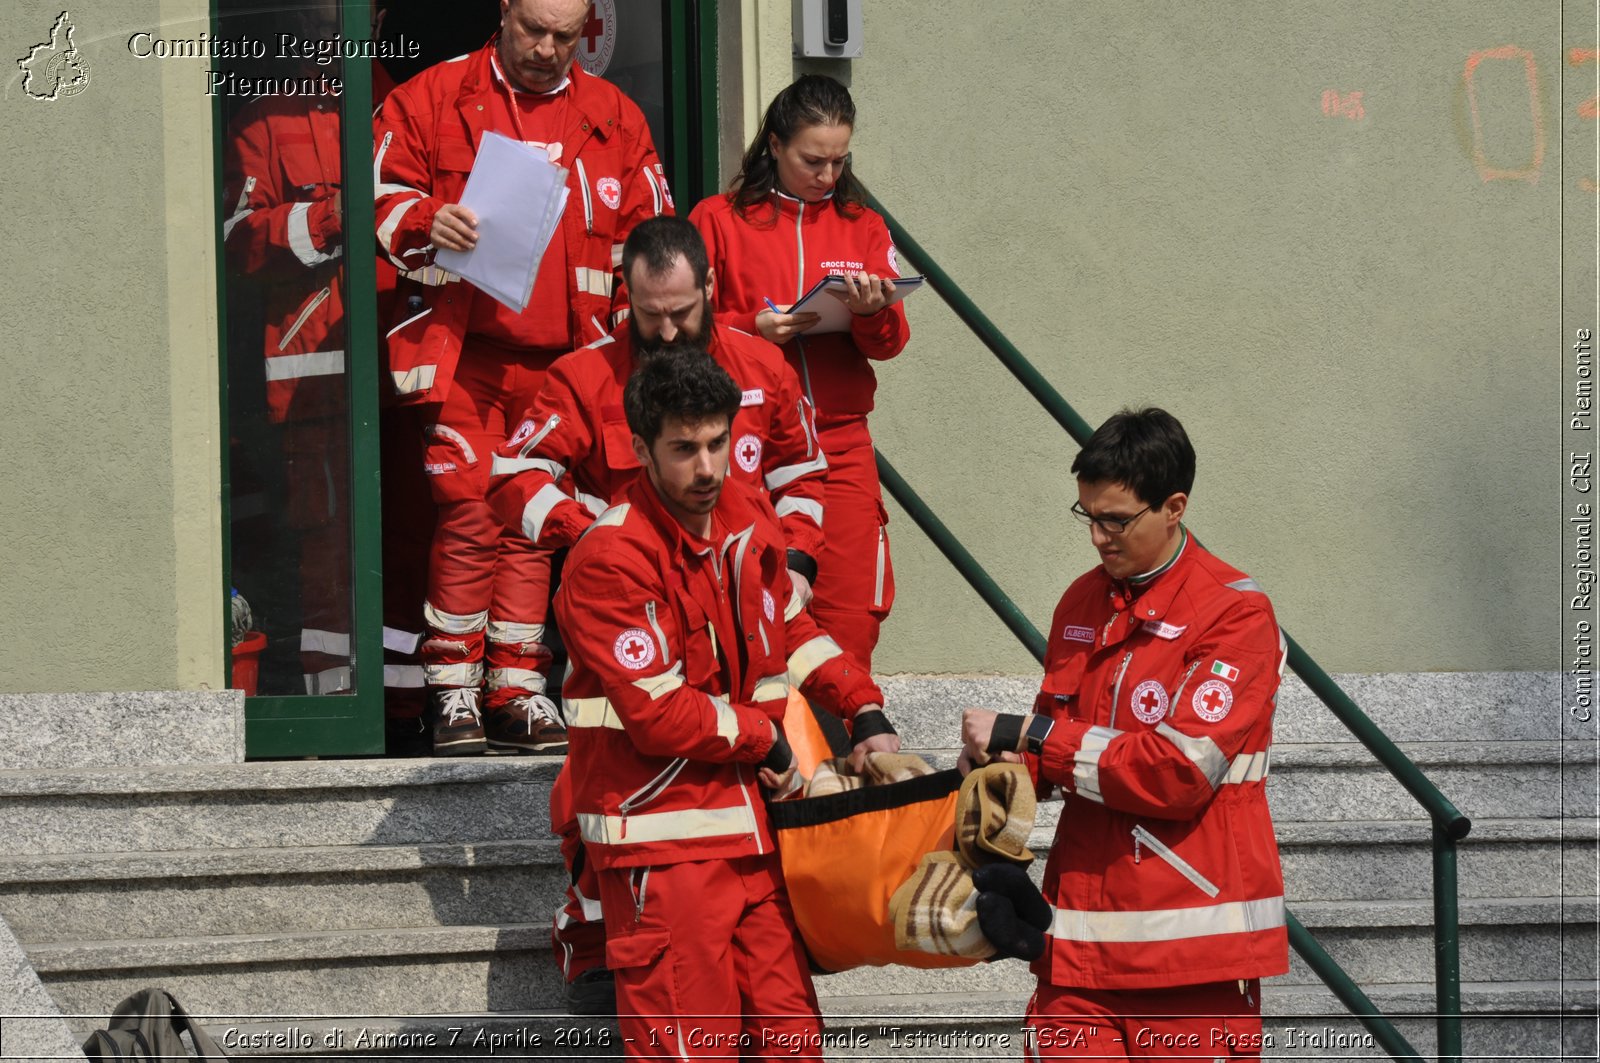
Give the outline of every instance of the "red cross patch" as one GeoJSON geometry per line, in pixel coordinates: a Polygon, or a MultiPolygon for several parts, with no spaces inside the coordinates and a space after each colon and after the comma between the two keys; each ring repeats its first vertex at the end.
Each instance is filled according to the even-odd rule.
{"type": "Polygon", "coordinates": [[[591,75],[600,76],[604,74],[615,52],[617,43],[617,16],[615,0],[593,0],[589,12],[581,29],[577,58],[584,70],[591,75]]]}
{"type": "Polygon", "coordinates": [[[606,176],[599,178],[596,182],[596,192],[608,208],[615,210],[620,206],[622,194],[622,186],[616,177],[606,176]]]}
{"type": "Polygon", "coordinates": [[[1131,705],[1134,715],[1142,722],[1153,725],[1165,717],[1169,704],[1169,697],[1161,684],[1155,680],[1146,680],[1136,687],[1131,696],[1131,705]]]}
{"type": "Polygon", "coordinates": [[[734,456],[740,468],[747,473],[753,473],[759,468],[762,450],[762,444],[760,438],[753,434],[747,433],[739,438],[734,447],[734,456]]]}
{"type": "Polygon", "coordinates": [[[634,628],[623,631],[614,641],[613,650],[615,658],[622,666],[631,670],[640,670],[651,664],[656,656],[656,647],[651,635],[643,629],[634,628]]]}
{"type": "Polygon", "coordinates": [[[1196,689],[1191,702],[1193,709],[1200,718],[1211,723],[1218,723],[1228,715],[1234,700],[1233,692],[1227,683],[1217,678],[1203,683],[1196,689]]]}

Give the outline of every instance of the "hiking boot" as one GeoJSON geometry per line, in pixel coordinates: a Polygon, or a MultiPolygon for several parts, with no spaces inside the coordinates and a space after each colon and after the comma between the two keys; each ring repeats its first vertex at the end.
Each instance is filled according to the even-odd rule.
{"type": "Polygon", "coordinates": [[[559,720],[554,703],[544,696],[531,694],[513,699],[503,705],[490,709],[485,728],[488,746],[498,749],[509,749],[544,754],[564,754],[567,750],[567,732],[559,720]]]}
{"type": "Polygon", "coordinates": [[[573,980],[565,984],[565,997],[568,1013],[574,1015],[595,1016],[616,1014],[616,999],[614,974],[604,966],[583,971],[573,980]]]}
{"type": "Polygon", "coordinates": [[[481,721],[479,709],[480,692],[477,688],[457,687],[430,688],[429,699],[434,714],[433,735],[433,752],[435,756],[477,755],[486,752],[485,734],[481,721]]]}

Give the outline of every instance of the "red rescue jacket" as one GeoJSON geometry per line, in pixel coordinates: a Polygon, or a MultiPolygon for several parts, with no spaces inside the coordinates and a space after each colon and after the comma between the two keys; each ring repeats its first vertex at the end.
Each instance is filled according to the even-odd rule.
{"type": "Polygon", "coordinates": [[[1055,985],[1104,989],[1141,989],[1273,976],[1288,970],[1283,882],[1265,791],[1273,711],[1287,650],[1269,601],[1253,580],[1208,553],[1187,534],[1176,561],[1131,601],[1127,588],[1098,567],[1071,584],[1054,613],[1045,665],[1046,673],[1035,709],[1057,720],[1034,764],[1043,784],[1059,784],[1067,796],[1044,876],[1044,895],[1056,907],[1048,950],[1032,968],[1041,979],[1055,985]]]}
{"type": "MultiPolygon", "coordinates": [[[[626,322],[605,339],[564,356],[552,364],[538,399],[494,458],[488,499],[508,526],[519,528],[539,546],[554,548],[570,545],[639,472],[623,407],[623,390],[636,362],[629,327],[626,322]],[[559,486],[570,473],[570,494],[559,486]]],[[[787,545],[816,559],[821,556],[824,481],[828,464],[817,442],[809,404],[800,393],[797,378],[772,344],[718,323],[712,329],[710,353],[743,390],[743,401],[731,427],[729,476],[766,489],[781,521],[787,545]]]]}
{"type": "Polygon", "coordinates": [[[878,686],[801,610],[785,620],[790,591],[783,538],[771,506],[759,491],[730,477],[724,482],[709,542],[692,537],[666,512],[648,479],[640,475],[572,548],[554,606],[572,661],[564,692],[574,807],[587,851],[600,869],[771,853],[774,841],[756,777],[757,767],[769,751],[792,685],[847,720],[866,704],[882,704],[878,686]]]}
{"type": "MultiPolygon", "coordinates": [[[[405,402],[440,402],[445,397],[461,350],[474,297],[488,298],[454,276],[432,267],[431,225],[440,205],[459,202],[484,132],[490,131],[488,100],[508,91],[491,67],[495,40],[478,51],[434,66],[392,91],[375,117],[376,226],[379,244],[403,273],[397,300],[401,321],[391,323],[387,339],[390,374],[396,391],[405,402]]],[[[640,221],[673,210],[670,195],[643,113],[619,89],[573,65],[561,164],[568,168],[569,198],[560,229],[569,269],[569,333],[574,346],[599,339],[625,315],[625,301],[616,272],[626,234],[640,221]]],[[[515,138],[513,127],[492,130],[515,138]]]]}
{"type": "MultiPolygon", "coordinates": [[[[854,218],[843,215],[829,202],[810,204],[774,190],[767,205],[755,206],[748,218],[739,216],[725,194],[708,198],[696,206],[689,217],[703,235],[716,276],[715,308],[727,323],[743,331],[756,334],[755,319],[769,299],[782,309],[791,305],[828,274],[863,271],[894,277],[900,276],[895,250],[882,217],[864,206],[854,218]]],[[[903,350],[910,335],[903,304],[896,304],[874,315],[854,317],[849,333],[816,333],[800,336],[782,347],[815,405],[819,421],[826,424],[836,417],[859,417],[873,410],[876,378],[870,361],[891,359],[903,350]]]]}

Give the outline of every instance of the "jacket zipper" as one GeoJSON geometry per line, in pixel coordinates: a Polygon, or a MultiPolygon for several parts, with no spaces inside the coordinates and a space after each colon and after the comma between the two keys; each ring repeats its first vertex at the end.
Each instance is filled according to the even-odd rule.
{"type": "Polygon", "coordinates": [[[586,232],[592,236],[594,229],[592,204],[590,191],[586,176],[586,172],[581,158],[575,158],[574,161],[576,166],[584,208],[586,232]]]}
{"type": "Polygon", "coordinates": [[[687,758],[680,757],[675,759],[653,779],[620,803],[619,808],[620,825],[619,840],[626,838],[627,818],[631,811],[658,798],[687,764],[687,758]]]}
{"type": "MultiPolygon", "coordinates": [[[[653,599],[646,603],[645,610],[648,622],[659,643],[663,659],[667,658],[668,645],[663,632],[658,622],[656,604],[653,599]]],[[[677,661],[669,662],[669,668],[677,661]]]]}
{"type": "Polygon", "coordinates": [[[331,295],[331,287],[324,287],[305,309],[299,315],[289,330],[280,339],[278,349],[280,353],[284,351],[288,344],[303,326],[312,313],[326,301],[331,295]]]}
{"type": "Polygon", "coordinates": [[[1183,692],[1189,680],[1201,662],[1198,658],[1187,669],[1175,693],[1170,700],[1170,713],[1176,713],[1183,692]]]}
{"type": "Polygon", "coordinates": [[[1108,726],[1114,728],[1120,700],[1120,689],[1134,652],[1130,649],[1125,655],[1118,670],[1113,690],[1113,703],[1108,726]]]}
{"type": "Polygon", "coordinates": [[[1109,645],[1110,634],[1113,627],[1120,616],[1120,610],[1113,613],[1105,625],[1102,631],[1101,642],[1102,647],[1109,645]]]}
{"type": "MultiPolygon", "coordinates": [[[[797,267],[796,303],[805,293],[805,278],[802,222],[803,224],[804,201],[798,201],[796,221],[797,267]]],[[[801,377],[806,398],[814,403],[814,399],[804,345],[803,338],[797,335],[795,339],[800,360],[801,377]]]]}
{"type": "Polygon", "coordinates": [[[1134,842],[1134,863],[1139,864],[1141,843],[1148,847],[1209,897],[1216,898],[1220,889],[1206,878],[1190,864],[1141,825],[1135,825],[1132,831],[1134,842]]]}
{"type": "Polygon", "coordinates": [[[886,539],[884,527],[880,525],[878,529],[876,559],[876,570],[873,603],[874,607],[881,607],[883,603],[884,582],[885,578],[886,539]]]}
{"type": "Polygon", "coordinates": [[[646,900],[647,887],[650,868],[646,867],[641,869],[636,869],[635,873],[642,872],[635,881],[632,874],[630,874],[630,887],[634,895],[635,903],[635,925],[637,926],[642,919],[642,915],[646,900]]]}

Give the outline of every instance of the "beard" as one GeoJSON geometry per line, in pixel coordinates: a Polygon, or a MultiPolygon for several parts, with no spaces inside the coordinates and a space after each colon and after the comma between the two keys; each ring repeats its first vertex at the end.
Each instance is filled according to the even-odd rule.
{"type": "Polygon", "coordinates": [[[699,327],[692,333],[687,329],[680,331],[672,341],[662,341],[659,336],[647,340],[641,333],[634,317],[630,314],[628,322],[633,347],[637,358],[646,359],[663,354],[694,350],[705,352],[712,326],[712,313],[709,298],[703,298],[699,327]]]}

